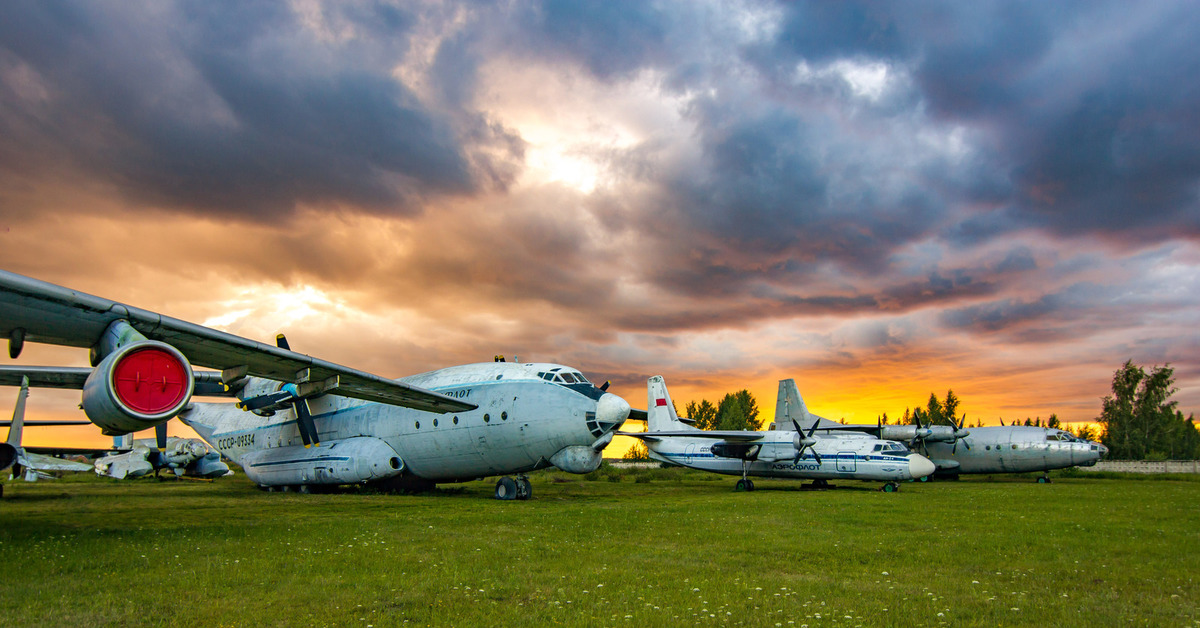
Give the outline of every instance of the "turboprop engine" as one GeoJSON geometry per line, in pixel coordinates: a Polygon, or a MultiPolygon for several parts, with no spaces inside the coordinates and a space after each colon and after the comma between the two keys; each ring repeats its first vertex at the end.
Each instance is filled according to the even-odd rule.
{"type": "Polygon", "coordinates": [[[82,407],[89,419],[101,428],[105,435],[116,436],[151,428],[173,417],[186,407],[194,391],[194,378],[190,363],[177,349],[165,343],[151,340],[141,340],[124,345],[107,355],[87,378],[83,388],[82,407]]]}

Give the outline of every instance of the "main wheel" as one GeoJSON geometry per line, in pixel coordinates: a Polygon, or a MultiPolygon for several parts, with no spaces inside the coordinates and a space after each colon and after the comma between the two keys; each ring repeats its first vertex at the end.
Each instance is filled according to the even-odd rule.
{"type": "Polygon", "coordinates": [[[532,484],[528,478],[519,478],[516,480],[517,486],[517,500],[528,500],[532,498],[532,484]]]}
{"type": "Polygon", "coordinates": [[[497,481],[495,491],[495,498],[501,500],[512,500],[516,499],[518,490],[515,479],[508,477],[504,477],[497,481]]]}
{"type": "Polygon", "coordinates": [[[746,490],[750,492],[754,491],[755,490],[755,486],[752,480],[747,479],[746,482],[746,490]]]}
{"type": "Polygon", "coordinates": [[[891,493],[892,492],[896,492],[899,488],[897,484],[889,482],[883,486],[883,491],[891,493]]]}
{"type": "Polygon", "coordinates": [[[735,492],[744,492],[752,490],[751,484],[748,480],[740,479],[735,483],[735,492]]]}
{"type": "Polygon", "coordinates": [[[1050,481],[1048,477],[1044,476],[1041,476],[1036,479],[1037,483],[1042,484],[1049,483],[1050,481]]]}

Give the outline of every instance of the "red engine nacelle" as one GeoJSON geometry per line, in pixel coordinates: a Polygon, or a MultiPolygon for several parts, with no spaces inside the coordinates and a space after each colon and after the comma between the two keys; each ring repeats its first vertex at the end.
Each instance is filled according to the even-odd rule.
{"type": "Polygon", "coordinates": [[[186,407],[194,391],[194,378],[190,363],[177,349],[165,343],[147,340],[128,344],[108,355],[93,371],[86,381],[83,389],[82,406],[89,419],[101,428],[104,434],[114,436],[148,429],[175,416],[186,407]]]}

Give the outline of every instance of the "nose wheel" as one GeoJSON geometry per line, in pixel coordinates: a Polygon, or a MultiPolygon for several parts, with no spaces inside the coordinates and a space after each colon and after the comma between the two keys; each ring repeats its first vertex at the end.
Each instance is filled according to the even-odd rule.
{"type": "Polygon", "coordinates": [[[532,486],[527,476],[520,474],[517,478],[507,477],[502,477],[497,481],[495,489],[495,498],[499,500],[529,500],[532,496],[532,486]]]}
{"type": "Polygon", "coordinates": [[[890,482],[885,484],[881,489],[885,492],[897,492],[900,488],[898,483],[894,482],[890,482]]]}
{"type": "Polygon", "coordinates": [[[1037,478],[1036,482],[1040,484],[1046,484],[1051,482],[1048,472],[1042,476],[1037,478]]]}

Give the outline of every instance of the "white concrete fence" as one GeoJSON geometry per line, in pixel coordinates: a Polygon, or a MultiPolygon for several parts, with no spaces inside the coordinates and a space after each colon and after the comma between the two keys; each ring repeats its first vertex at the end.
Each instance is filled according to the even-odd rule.
{"type": "Polygon", "coordinates": [[[1136,461],[1104,460],[1091,467],[1077,467],[1082,471],[1106,471],[1132,473],[1200,473],[1200,460],[1136,461]]]}

